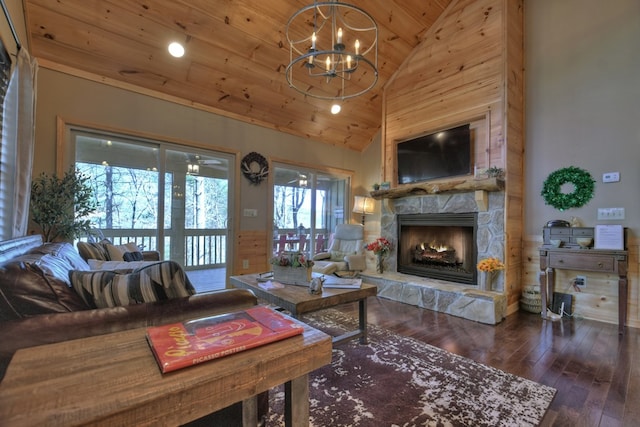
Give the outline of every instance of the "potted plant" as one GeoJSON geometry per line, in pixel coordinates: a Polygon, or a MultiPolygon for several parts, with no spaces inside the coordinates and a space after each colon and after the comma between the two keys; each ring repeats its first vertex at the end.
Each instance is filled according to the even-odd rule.
{"type": "Polygon", "coordinates": [[[490,167],[486,170],[486,173],[488,177],[503,178],[504,176],[504,170],[501,168],[494,166],[490,167]]]}
{"type": "Polygon", "coordinates": [[[73,239],[91,230],[91,222],[86,218],[96,210],[96,206],[93,200],[93,190],[87,182],[90,178],[71,167],[62,178],[53,175],[41,174],[32,181],[31,190],[30,209],[32,221],[39,226],[45,242],[60,240],[73,239]]]}
{"type": "Polygon", "coordinates": [[[283,252],[270,260],[275,280],[287,284],[294,284],[301,285],[310,284],[312,273],[312,269],[314,262],[306,257],[302,252],[283,252]]]}

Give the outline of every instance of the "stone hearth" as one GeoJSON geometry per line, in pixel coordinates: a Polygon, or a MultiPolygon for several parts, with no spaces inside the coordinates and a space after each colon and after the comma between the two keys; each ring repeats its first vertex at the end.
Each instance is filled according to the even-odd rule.
{"type": "Polygon", "coordinates": [[[378,288],[378,297],[389,299],[479,322],[494,325],[502,321],[506,315],[507,305],[506,296],[498,292],[484,291],[436,280],[398,273],[387,273],[381,274],[365,271],[361,275],[367,283],[375,284],[378,288]]]}
{"type": "MultiPolygon", "coordinates": [[[[480,290],[475,286],[397,273],[397,253],[393,250],[386,260],[386,271],[381,275],[369,270],[365,271],[362,275],[367,281],[378,286],[378,296],[488,324],[497,324],[506,316],[507,304],[504,288],[504,279],[501,274],[492,290],[480,290]]],[[[397,242],[398,234],[396,214],[478,212],[477,242],[478,258],[495,257],[505,260],[504,249],[505,245],[504,224],[504,191],[493,191],[488,193],[486,210],[478,207],[475,192],[468,192],[405,197],[394,199],[385,199],[382,204],[381,235],[397,242]]]]}

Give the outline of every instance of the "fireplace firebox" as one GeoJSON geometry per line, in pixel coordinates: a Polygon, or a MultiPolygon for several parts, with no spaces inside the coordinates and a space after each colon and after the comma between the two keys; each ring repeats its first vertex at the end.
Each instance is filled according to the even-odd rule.
{"type": "Polygon", "coordinates": [[[409,214],[397,215],[398,231],[397,268],[398,272],[454,282],[469,285],[477,285],[477,246],[476,242],[477,226],[477,213],[431,213],[429,214],[409,214]]]}

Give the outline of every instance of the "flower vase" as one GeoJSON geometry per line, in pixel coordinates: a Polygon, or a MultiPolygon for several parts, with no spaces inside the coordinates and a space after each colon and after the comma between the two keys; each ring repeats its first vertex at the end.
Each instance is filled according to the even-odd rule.
{"type": "Polygon", "coordinates": [[[479,285],[479,290],[492,291],[493,287],[496,282],[499,271],[487,271],[481,272],[481,275],[479,285]]]}
{"type": "Polygon", "coordinates": [[[376,269],[378,273],[382,274],[384,271],[384,257],[382,254],[378,254],[377,256],[376,269]]]}

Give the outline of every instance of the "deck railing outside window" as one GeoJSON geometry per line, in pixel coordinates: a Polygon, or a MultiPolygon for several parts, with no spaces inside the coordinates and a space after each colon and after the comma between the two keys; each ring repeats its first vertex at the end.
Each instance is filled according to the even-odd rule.
{"type": "MultiPolygon", "coordinates": [[[[175,235],[169,230],[165,231],[164,248],[164,259],[170,259],[172,242],[184,242],[183,251],[173,251],[178,253],[183,252],[182,260],[177,260],[186,270],[193,269],[218,268],[226,265],[226,254],[227,246],[226,229],[189,229],[184,231],[183,237],[175,235]]],[[[120,245],[133,242],[144,250],[159,250],[155,230],[133,229],[102,229],[100,231],[103,237],[116,245],[120,245]]],[[[83,242],[90,239],[82,238],[83,242]]]]}

